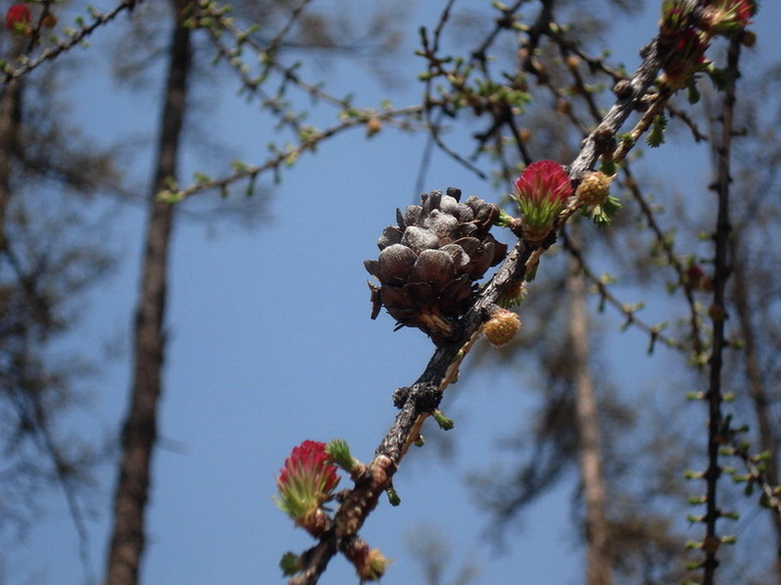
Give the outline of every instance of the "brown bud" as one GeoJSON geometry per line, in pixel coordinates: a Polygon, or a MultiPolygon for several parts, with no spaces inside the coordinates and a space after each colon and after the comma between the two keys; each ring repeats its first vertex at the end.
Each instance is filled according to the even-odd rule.
{"type": "Polygon", "coordinates": [[[715,303],[710,305],[708,312],[709,317],[715,322],[723,321],[727,318],[726,312],[723,306],[715,303]]]}
{"type": "Polygon", "coordinates": [[[527,143],[531,139],[532,133],[530,129],[526,128],[522,128],[518,130],[518,140],[522,143],[527,143]]]}
{"type": "Polygon", "coordinates": [[[599,170],[585,175],[576,191],[576,195],[584,205],[589,206],[603,204],[609,195],[610,185],[615,175],[609,177],[599,170]]]}
{"type": "Polygon", "coordinates": [[[344,551],[345,555],[354,566],[358,575],[362,582],[367,581],[379,581],[384,574],[389,563],[388,559],[377,549],[370,549],[368,545],[363,541],[359,539],[354,539],[346,546],[344,551]]]}
{"type": "Polygon", "coordinates": [[[707,536],[704,540],[702,544],[702,549],[706,552],[712,554],[716,553],[720,547],[721,542],[719,538],[714,536],[707,536]]]}
{"type": "Polygon", "coordinates": [[[563,114],[568,115],[572,112],[572,106],[571,102],[563,98],[559,98],[556,103],[556,111],[563,114]]]}
{"type": "Polygon", "coordinates": [[[366,128],[367,136],[369,137],[373,136],[381,131],[383,126],[382,122],[376,116],[372,116],[367,120],[366,124],[366,128]]]}
{"type": "Polygon", "coordinates": [[[483,325],[482,331],[487,340],[493,345],[498,347],[507,343],[514,337],[521,327],[521,322],[519,317],[515,312],[504,309],[500,309],[494,313],[492,317],[483,325]]]}
{"type": "Polygon", "coordinates": [[[499,304],[504,307],[507,308],[517,305],[521,303],[526,293],[525,283],[522,281],[512,283],[508,286],[501,298],[499,304]]]}
{"type": "Polygon", "coordinates": [[[41,22],[42,26],[49,28],[54,28],[58,22],[56,16],[50,13],[44,16],[41,22]]]}
{"type": "Polygon", "coordinates": [[[615,140],[614,133],[607,126],[601,125],[593,132],[593,138],[595,150],[601,155],[607,152],[612,152],[615,147],[615,140]]]}
{"type": "Polygon", "coordinates": [[[621,99],[626,98],[630,96],[632,92],[632,87],[630,81],[626,79],[624,79],[617,82],[613,88],[613,91],[616,96],[621,99]]]}
{"type": "Polygon", "coordinates": [[[740,40],[742,45],[749,48],[753,47],[756,43],[757,38],[756,34],[752,31],[748,30],[744,30],[740,40]]]}

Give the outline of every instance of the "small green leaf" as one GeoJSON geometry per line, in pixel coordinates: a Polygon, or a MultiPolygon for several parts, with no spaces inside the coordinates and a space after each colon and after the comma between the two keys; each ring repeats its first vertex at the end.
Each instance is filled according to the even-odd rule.
{"type": "Polygon", "coordinates": [[[667,124],[667,118],[661,114],[656,116],[652,124],[651,129],[646,138],[646,143],[652,147],[658,147],[664,143],[664,137],[667,124]]]}
{"type": "Polygon", "coordinates": [[[348,444],[345,440],[339,439],[333,439],[328,444],[326,448],[326,452],[330,456],[334,463],[349,473],[359,463],[352,455],[348,444]]]}
{"type": "Polygon", "coordinates": [[[291,576],[296,574],[301,569],[299,556],[292,552],[287,552],[282,557],[279,564],[284,576],[291,576]]]}
{"type": "Polygon", "coordinates": [[[391,488],[386,489],[386,494],[388,498],[390,504],[395,507],[401,504],[401,500],[398,494],[394,488],[390,487],[391,488]]]}
{"type": "Polygon", "coordinates": [[[693,79],[687,87],[688,93],[687,95],[689,103],[693,105],[699,102],[701,98],[700,94],[696,86],[696,81],[693,79]]]}
{"type": "Polygon", "coordinates": [[[444,415],[443,411],[436,409],[432,412],[432,416],[443,431],[451,430],[454,426],[453,420],[444,415]]]}

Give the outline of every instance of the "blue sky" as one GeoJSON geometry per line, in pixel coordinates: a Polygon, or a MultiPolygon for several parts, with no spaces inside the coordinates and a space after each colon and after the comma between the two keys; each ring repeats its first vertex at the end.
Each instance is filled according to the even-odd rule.
{"type": "MultiPolygon", "coordinates": [[[[273,505],[274,477],[292,447],[304,440],[347,439],[357,457],[368,460],[396,414],[389,398],[396,387],[410,384],[422,371],[434,348],[422,333],[408,329],[393,333],[393,320],[384,314],[372,322],[363,259],[375,257],[377,236],[394,219],[394,208],[411,203],[423,144],[421,138],[387,130],[368,142],[355,133],[324,145],[315,156],[304,156],[269,194],[269,220],[250,230],[227,223],[180,222],[176,228],[168,321],[170,339],[162,413],[161,444],[155,462],[148,545],[142,581],[150,585],[264,585],[283,582],[277,564],[284,551],[303,551],[312,541],[273,505]]],[[[511,376],[496,371],[471,374],[455,401],[442,407],[454,420],[459,459],[440,463],[435,454],[413,451],[394,480],[403,504],[395,509],[382,502],[361,534],[395,561],[382,583],[392,585],[423,582],[405,546],[405,536],[423,524],[440,529],[458,562],[472,562],[482,570],[476,583],[577,584],[583,564],[570,523],[570,498],[576,478],[547,495],[524,516],[523,529],[512,533],[507,551],[499,556],[481,536],[489,525],[462,484],[466,473],[500,463],[494,452],[497,434],[510,431],[528,414],[533,398],[519,393],[511,376]]],[[[128,336],[139,265],[143,210],[130,206],[122,210],[111,246],[124,258],[117,275],[94,291],[79,334],[71,340],[76,348],[99,358],[104,344],[122,339],[120,358],[102,359],[102,374],[90,383],[96,402],[76,419],[80,427],[105,438],[118,430],[128,390],[128,336]]],[[[141,133],[153,130],[159,105],[152,92],[129,97],[108,79],[106,69],[83,72],[73,90],[76,117],[85,121],[87,134],[107,143],[130,131],[141,133]]],[[[50,499],[46,516],[14,554],[9,576],[14,584],[34,573],[34,582],[63,585],[83,583],[76,538],[63,498],[50,499]]],[[[267,124],[225,84],[209,121],[245,162],[261,161],[269,138],[267,124]]],[[[114,469],[101,469],[99,497],[91,503],[90,545],[94,575],[102,574],[114,469]]],[[[427,176],[426,189],[458,186],[466,193],[497,200],[497,191],[445,157],[437,155],[427,176]]],[[[358,105],[377,104],[389,91],[353,62],[326,67],[329,87],[356,89],[358,105]]],[[[657,7],[619,28],[613,57],[633,68],[638,48],[654,34],[657,7]]],[[[397,106],[418,102],[421,89],[414,80],[423,62],[406,51],[398,61],[399,86],[391,97],[397,106]]],[[[646,339],[631,330],[608,342],[630,355],[633,372],[652,372],[656,363],[645,356],[646,339]]],[[[405,35],[414,44],[419,25],[434,26],[442,2],[411,2],[405,35]]],[[[778,23],[781,9],[766,1],[756,27],[760,50],[777,43],[766,23],[778,23]]],[[[320,582],[327,585],[356,582],[350,566],[338,557],[320,582]]],[[[146,188],[151,151],[133,160],[133,180],[146,188]]],[[[186,167],[194,169],[204,160],[190,154],[186,167]]],[[[217,161],[224,153],[218,149],[205,155],[217,161]]]]}

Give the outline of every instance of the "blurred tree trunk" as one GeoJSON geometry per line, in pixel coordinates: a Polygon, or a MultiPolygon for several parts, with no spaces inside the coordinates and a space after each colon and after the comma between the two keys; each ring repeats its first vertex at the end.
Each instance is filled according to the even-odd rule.
{"type": "MultiPolygon", "coordinates": [[[[733,291],[740,333],[745,345],[744,365],[748,391],[755,413],[759,441],[758,450],[770,453],[765,472],[765,476],[770,485],[779,485],[777,443],[777,438],[773,427],[771,409],[772,399],[767,389],[760,362],[758,345],[761,341],[757,333],[753,319],[750,286],[754,282],[747,273],[745,253],[741,253],[741,246],[733,239],[731,246],[732,265],[734,273],[734,287],[733,291]]],[[[771,514],[776,538],[776,543],[779,553],[775,564],[779,582],[781,582],[781,552],[781,518],[776,514],[771,514]]]]}
{"type": "Polygon", "coordinates": [[[576,425],[578,433],[578,456],[585,499],[585,533],[586,539],[587,585],[613,585],[612,559],[609,546],[609,529],[606,517],[606,492],[602,469],[601,437],[596,396],[588,362],[589,353],[588,324],[584,279],[576,262],[573,258],[567,280],[570,309],[569,330],[572,346],[572,360],[575,401],[576,425]]]}
{"type": "MultiPolygon", "coordinates": [[[[4,256],[8,249],[7,232],[6,226],[8,209],[11,197],[11,183],[12,161],[18,148],[18,139],[20,116],[22,87],[23,79],[14,79],[0,89],[0,256],[4,256]]],[[[21,47],[18,41],[14,38],[14,58],[21,47]]]]}
{"type": "Polygon", "coordinates": [[[122,453],[114,504],[114,524],[110,542],[105,585],[135,585],[138,581],[139,567],[145,544],[144,514],[149,494],[152,456],[157,436],[157,414],[161,391],[165,344],[164,319],[168,257],[174,211],[173,206],[156,201],[155,196],[176,173],[179,140],[184,122],[187,80],[191,67],[190,30],[183,25],[186,2],[174,1],[175,24],[172,36],[167,84],[165,92],[154,183],[150,197],[150,208],[142,270],[140,296],[138,300],[134,325],[133,368],[130,403],[122,433],[122,453]]]}

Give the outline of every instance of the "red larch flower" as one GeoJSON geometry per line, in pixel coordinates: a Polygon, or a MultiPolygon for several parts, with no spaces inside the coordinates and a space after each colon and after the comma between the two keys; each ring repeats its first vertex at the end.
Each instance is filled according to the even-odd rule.
{"type": "Polygon", "coordinates": [[[285,460],[285,464],[276,480],[278,495],[275,500],[279,508],[285,512],[298,524],[315,536],[326,529],[327,518],[321,507],[323,503],[329,500],[340,479],[337,473],[337,468],[326,451],[327,444],[320,442],[306,440],[294,448],[290,456],[285,460]]]}
{"type": "Polygon", "coordinates": [[[544,160],[532,163],[526,167],[515,183],[518,197],[533,200],[539,202],[549,199],[564,202],[572,193],[572,187],[563,167],[554,161],[544,160]]]}
{"type": "Polygon", "coordinates": [[[699,25],[711,35],[719,35],[730,36],[745,28],[750,22],[751,17],[756,13],[757,7],[756,2],[752,0],[715,0],[703,10],[699,25]]]}
{"type": "Polygon", "coordinates": [[[664,65],[664,81],[673,89],[679,89],[691,83],[695,74],[708,68],[710,62],[704,55],[709,46],[707,35],[692,28],[686,28],[678,37],[675,50],[664,65]]]}
{"type": "Polygon", "coordinates": [[[683,0],[664,0],[662,7],[662,17],[660,21],[660,31],[663,37],[676,34],[689,26],[689,20],[692,13],[692,9],[691,5],[683,0]]]}
{"type": "Polygon", "coordinates": [[[702,267],[697,264],[691,264],[686,270],[684,274],[685,281],[695,290],[711,291],[713,288],[713,283],[702,267]]]}
{"type": "Polygon", "coordinates": [[[524,237],[530,241],[538,241],[546,236],[558,214],[564,207],[568,199],[574,192],[569,178],[561,165],[553,161],[544,160],[529,164],[515,182],[515,198],[523,215],[524,237]]]}
{"type": "Polygon", "coordinates": [[[6,14],[5,23],[6,28],[19,32],[28,32],[29,30],[32,17],[30,10],[23,4],[13,4],[8,10],[6,14]]]}

